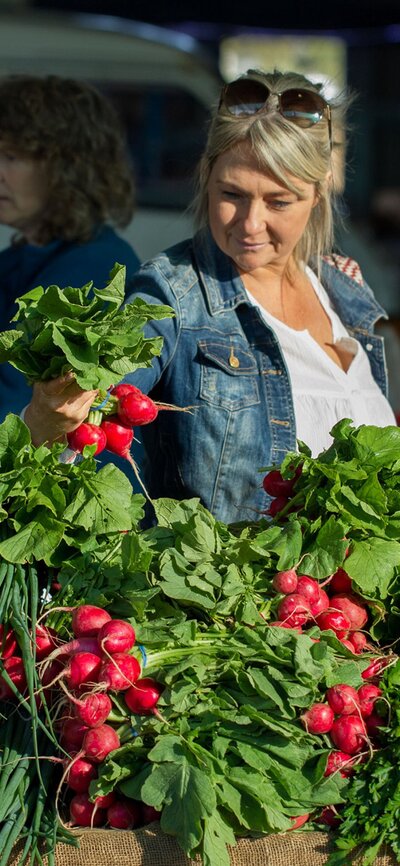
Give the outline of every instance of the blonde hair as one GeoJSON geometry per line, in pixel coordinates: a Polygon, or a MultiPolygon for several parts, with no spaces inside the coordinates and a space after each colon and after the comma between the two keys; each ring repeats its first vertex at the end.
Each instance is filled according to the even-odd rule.
{"type": "MultiPolygon", "coordinates": [[[[260,170],[293,192],[298,193],[298,188],[290,177],[314,185],[318,201],[312,211],[304,233],[293,253],[295,260],[307,263],[313,258],[319,261],[322,255],[331,251],[333,243],[332,157],[327,120],[323,119],[308,128],[302,128],[284,117],[276,110],[267,110],[255,115],[232,115],[217,108],[212,115],[206,146],[198,167],[196,195],[192,207],[197,228],[208,224],[208,184],[212,168],[218,157],[229,150],[240,150],[245,145],[249,145],[260,170]]],[[[245,77],[262,81],[275,94],[294,88],[302,88],[321,94],[321,86],[311,82],[301,74],[290,72],[283,73],[276,71],[269,73],[258,70],[248,70],[245,77]]],[[[344,99],[342,104],[330,105],[333,122],[343,124],[344,99]]]]}

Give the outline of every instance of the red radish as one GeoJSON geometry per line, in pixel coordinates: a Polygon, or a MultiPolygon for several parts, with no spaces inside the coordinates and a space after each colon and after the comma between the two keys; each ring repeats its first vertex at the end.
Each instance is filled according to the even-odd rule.
{"type": "Polygon", "coordinates": [[[84,652],[90,653],[92,655],[97,655],[100,660],[102,659],[102,654],[96,638],[76,638],[66,643],[62,644],[42,660],[39,670],[39,675],[42,683],[47,686],[51,686],[56,684],[60,678],[59,674],[66,662],[70,660],[73,655],[84,652]]]}
{"type": "Polygon", "coordinates": [[[40,661],[51,653],[58,644],[57,634],[55,630],[38,624],[35,631],[36,660],[40,661]]]}
{"type": "Polygon", "coordinates": [[[355,650],[354,646],[349,639],[344,638],[340,640],[341,644],[347,648],[348,650],[354,654],[355,654],[355,650]]]}
{"type": "Polygon", "coordinates": [[[287,594],[294,593],[296,590],[298,580],[297,575],[295,569],[292,568],[286,571],[283,571],[276,573],[272,581],[272,585],[277,592],[287,595],[287,594]]]}
{"type": "Polygon", "coordinates": [[[290,830],[294,830],[298,829],[306,823],[309,819],[309,813],[308,813],[292,818],[292,826],[288,829],[290,830]]]}
{"type": "Polygon", "coordinates": [[[81,453],[86,445],[96,445],[95,455],[104,450],[106,446],[106,436],[101,427],[91,423],[85,422],[71,432],[67,433],[67,439],[69,447],[76,452],[81,453]]]}
{"type": "Polygon", "coordinates": [[[335,593],[346,593],[352,590],[352,583],[351,579],[347,573],[343,568],[338,568],[336,572],[333,574],[329,584],[329,589],[335,593]]]}
{"type": "Polygon", "coordinates": [[[321,631],[331,630],[334,631],[338,639],[346,638],[350,628],[350,621],[342,612],[334,610],[330,608],[328,610],[324,611],[316,617],[316,622],[321,631]]]}
{"type": "Polygon", "coordinates": [[[334,713],[338,715],[349,715],[355,713],[358,709],[359,703],[359,699],[357,690],[351,686],[346,684],[337,684],[327,689],[326,697],[327,700],[334,713]]]}
{"type": "Polygon", "coordinates": [[[312,616],[317,617],[321,613],[329,608],[330,603],[329,598],[325,590],[319,587],[319,595],[316,601],[312,602],[310,606],[312,616]]]}
{"type": "Polygon", "coordinates": [[[7,629],[6,627],[0,624],[0,658],[5,659],[13,656],[18,646],[16,638],[14,631],[10,628],[7,629]]]}
{"type": "Polygon", "coordinates": [[[341,818],[332,806],[325,806],[319,816],[316,820],[325,824],[333,829],[338,828],[341,822],[341,818]]]}
{"type": "Polygon", "coordinates": [[[149,677],[144,677],[137,680],[134,686],[128,689],[124,696],[127,706],[133,713],[146,715],[152,713],[156,705],[163,690],[163,686],[155,680],[149,677]]]}
{"type": "Polygon", "coordinates": [[[126,690],[135,683],[140,675],[141,669],[140,665],[135,657],[126,653],[114,653],[112,658],[103,662],[99,674],[99,682],[103,684],[107,690],[118,691],[126,690]]]}
{"type": "Polygon", "coordinates": [[[98,633],[97,637],[98,643],[101,649],[109,653],[126,652],[134,646],[135,640],[135,632],[130,623],[124,620],[116,619],[111,619],[102,626],[98,633]]]}
{"type": "Polygon", "coordinates": [[[377,686],[371,683],[367,683],[358,689],[358,696],[361,715],[365,718],[371,715],[374,709],[374,703],[382,694],[382,690],[377,686]]]}
{"type": "Polygon", "coordinates": [[[83,793],[88,791],[91,781],[97,777],[97,771],[94,765],[86,759],[82,757],[76,757],[70,764],[65,780],[68,786],[77,793],[83,793]]]}
{"type": "Polygon", "coordinates": [[[317,581],[310,577],[305,575],[303,575],[298,578],[297,593],[305,597],[309,602],[310,606],[314,604],[319,602],[321,589],[317,581]]]}
{"type": "Polygon", "coordinates": [[[108,809],[116,800],[116,794],[113,790],[107,794],[98,796],[93,800],[97,808],[104,809],[108,809]]]}
{"type": "Polygon", "coordinates": [[[75,825],[86,827],[104,825],[106,821],[106,814],[105,810],[98,809],[95,804],[90,801],[87,793],[77,793],[71,800],[69,808],[71,821],[75,825]]]}
{"type": "Polygon", "coordinates": [[[301,626],[293,626],[290,622],[286,621],[284,622],[280,621],[276,620],[278,621],[272,621],[267,623],[268,626],[280,627],[282,628],[291,629],[299,633],[302,633],[302,629],[301,626]]]}
{"type": "Polygon", "coordinates": [[[350,622],[350,630],[353,631],[362,629],[368,621],[368,614],[364,604],[360,598],[354,594],[341,593],[331,596],[330,601],[330,607],[343,612],[350,622]]]}
{"type": "Polygon", "coordinates": [[[117,413],[120,423],[127,426],[132,427],[144,425],[153,422],[156,418],[158,414],[158,407],[150,397],[142,393],[132,392],[123,396],[119,400],[117,413]]]}
{"type": "MultiPolygon", "coordinates": [[[[2,661],[2,670],[5,670],[13,683],[22,694],[26,688],[26,678],[23,660],[17,656],[10,656],[2,661]]],[[[11,688],[0,672],[0,700],[6,700],[16,697],[11,688]]]]}
{"type": "Polygon", "coordinates": [[[282,496],[278,496],[272,500],[268,508],[264,513],[272,517],[276,517],[288,503],[290,500],[286,497],[282,496]]]}
{"type": "Polygon", "coordinates": [[[367,731],[364,722],[359,715],[352,715],[340,716],[334,720],[330,733],[331,738],[335,746],[339,749],[351,755],[358,753],[364,748],[367,738],[367,731]]]}
{"type": "Polygon", "coordinates": [[[110,826],[111,827],[117,829],[132,829],[140,825],[141,821],[141,810],[140,805],[138,802],[124,798],[116,801],[107,811],[107,820],[110,826]]]}
{"type": "Polygon", "coordinates": [[[85,734],[88,732],[89,728],[76,718],[71,717],[66,719],[61,723],[60,739],[61,745],[65,747],[67,751],[71,752],[81,748],[85,734]]]}
{"type": "Polygon", "coordinates": [[[58,685],[60,678],[61,671],[63,670],[63,664],[57,659],[54,660],[40,668],[39,674],[41,683],[44,688],[46,696],[46,700],[49,700],[52,685],[58,685]]]}
{"type": "Polygon", "coordinates": [[[130,448],[134,438],[134,434],[132,429],[123,425],[118,419],[118,416],[114,415],[102,421],[101,426],[105,433],[107,440],[106,449],[126,459],[131,463],[132,459],[130,453],[130,448]]]}
{"type": "Polygon", "coordinates": [[[82,747],[83,755],[96,763],[101,763],[109,753],[113,751],[119,747],[120,743],[119,737],[114,728],[106,724],[104,724],[96,728],[91,728],[87,730],[83,738],[82,747]]]}
{"type": "Polygon", "coordinates": [[[105,622],[109,621],[112,617],[107,611],[102,608],[88,604],[84,604],[75,608],[72,613],[72,631],[76,637],[96,637],[99,630],[105,622]]]}
{"type": "Polygon", "coordinates": [[[379,677],[382,673],[384,669],[391,661],[390,657],[385,657],[381,656],[377,658],[363,671],[361,675],[363,679],[369,679],[375,677],[379,677]]]}
{"type": "Polygon", "coordinates": [[[348,639],[353,646],[355,654],[360,654],[367,645],[367,638],[364,632],[358,631],[353,631],[349,633],[348,639]]]}
{"type": "Polygon", "coordinates": [[[296,478],[288,479],[283,479],[281,472],[278,470],[272,470],[265,475],[262,484],[265,492],[272,497],[289,497],[292,493],[293,488],[296,478]]]}
{"type": "MultiPolygon", "coordinates": [[[[57,649],[52,652],[49,656],[46,656],[45,662],[52,662],[55,658],[64,661],[64,657],[68,657],[80,652],[89,652],[100,657],[102,655],[96,637],[78,637],[80,638],[75,638],[68,642],[59,645],[57,649]]],[[[46,664],[41,666],[45,668],[46,664]]]]}
{"type": "Polygon", "coordinates": [[[348,777],[352,772],[352,765],[354,762],[355,758],[348,754],[342,751],[332,751],[328,756],[327,763],[324,776],[329,776],[338,771],[342,777],[348,777]]]}
{"type": "Polygon", "coordinates": [[[315,703],[306,711],[300,717],[302,722],[308,733],[315,734],[323,734],[328,732],[331,730],[334,720],[334,715],[333,711],[329,705],[325,703],[315,703]]]}
{"type": "Polygon", "coordinates": [[[76,717],[89,727],[98,727],[106,721],[112,709],[112,704],[110,698],[105,693],[99,692],[92,692],[79,699],[69,694],[69,699],[74,705],[76,717]]]}
{"type": "Polygon", "coordinates": [[[141,806],[141,823],[145,824],[149,824],[155,821],[159,821],[162,813],[162,811],[156,809],[152,806],[142,803],[141,806]]]}
{"type": "Polygon", "coordinates": [[[387,722],[385,718],[384,718],[374,710],[366,719],[366,725],[369,736],[375,738],[379,737],[381,732],[381,728],[386,726],[387,722]]]}
{"type": "Polygon", "coordinates": [[[62,676],[64,676],[70,688],[77,689],[84,685],[97,682],[99,673],[102,663],[101,658],[97,655],[87,652],[79,652],[71,656],[66,666],[64,667],[62,676]]]}
{"type": "Polygon", "coordinates": [[[294,626],[302,626],[310,617],[310,605],[307,599],[295,592],[284,597],[279,604],[277,611],[278,619],[283,622],[287,622],[294,626]]]}
{"type": "Polygon", "coordinates": [[[132,393],[141,394],[140,389],[133,385],[128,383],[120,383],[112,388],[110,393],[118,399],[119,399],[128,394],[132,393]]]}

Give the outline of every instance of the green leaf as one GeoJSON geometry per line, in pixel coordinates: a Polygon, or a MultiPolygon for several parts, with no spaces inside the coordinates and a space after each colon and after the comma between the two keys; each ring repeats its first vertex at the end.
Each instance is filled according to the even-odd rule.
{"type": "Polygon", "coordinates": [[[215,812],[213,815],[204,819],[204,834],[202,848],[202,858],[203,866],[229,866],[230,862],[230,857],[228,852],[226,846],[235,846],[236,842],[235,837],[232,830],[219,813],[215,812]]]}
{"type": "Polygon", "coordinates": [[[101,534],[109,532],[127,530],[131,528],[130,504],[132,489],[127,476],[113,465],[109,464],[100,469],[94,477],[83,477],[73,500],[66,509],[64,514],[65,520],[73,524],[79,525],[92,532],[101,534]]]}
{"type": "Polygon", "coordinates": [[[125,266],[116,264],[104,289],[98,290],[91,281],[81,288],[50,286],[45,290],[40,286],[17,299],[19,309],[15,319],[18,326],[0,334],[0,360],[11,364],[25,375],[29,383],[52,378],[72,369],[82,389],[98,388],[104,390],[127,373],[149,365],[153,357],[161,351],[162,341],[160,337],[144,338],[143,329],[147,321],[175,315],[170,307],[158,304],[150,305],[138,298],[121,309],[124,299],[125,266]]]}
{"type": "Polygon", "coordinates": [[[369,467],[373,468],[377,470],[391,465],[399,460],[400,448],[400,428],[393,426],[380,427],[368,426],[360,426],[355,435],[355,447],[357,455],[362,463],[367,463],[369,467]]]}
{"type": "Polygon", "coordinates": [[[182,762],[176,763],[171,762],[157,765],[142,787],[142,796],[145,802],[162,811],[162,828],[165,832],[177,837],[180,844],[185,852],[189,853],[201,843],[203,836],[203,820],[214,813],[216,806],[216,800],[215,791],[211,781],[205,773],[192,765],[186,759],[182,762]]]}
{"type": "Polygon", "coordinates": [[[395,570],[400,567],[400,542],[370,536],[367,540],[353,541],[351,553],[346,560],[346,571],[355,581],[360,591],[369,597],[387,598],[388,589],[395,570]]]}
{"type": "Polygon", "coordinates": [[[65,527],[63,522],[52,519],[45,511],[36,515],[36,520],[24,526],[13,535],[0,543],[0,554],[6,561],[15,563],[32,562],[36,560],[43,560],[47,563],[51,564],[53,551],[60,543],[63,537],[65,527]]]}

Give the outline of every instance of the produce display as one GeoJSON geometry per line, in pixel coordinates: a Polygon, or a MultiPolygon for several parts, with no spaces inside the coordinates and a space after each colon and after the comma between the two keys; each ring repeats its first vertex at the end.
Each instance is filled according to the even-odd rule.
{"type": "MultiPolygon", "coordinates": [[[[24,841],[20,863],[40,864],[45,853],[51,866],[59,841],[80,844],[72,830],[78,827],[133,829],[157,820],[189,856],[200,855],[204,866],[229,866],[228,848],[238,837],[332,828],[337,844],[328,866],[346,866],[360,846],[364,865],[373,864],[382,844],[389,844],[400,864],[398,774],[400,717],[398,641],[400,609],[400,429],[353,426],[345,419],[333,429],[333,446],[314,459],[303,445],[279,466],[254,472],[254,484],[264,484],[267,511],[258,521],[228,526],[215,519],[198,500],[155,500],[156,525],[142,530],[145,496],[133,495],[127,477],[111,464],[98,470],[95,457],[97,444],[71,444],[83,457],[73,465],[60,462],[63,445],[32,447],[28,429],[20,419],[10,414],[0,428],[0,866],[7,866],[16,839],[24,841]]],[[[87,304],[92,324],[102,303],[117,319],[122,301],[117,270],[118,303],[112,304],[113,288],[91,300],[86,290],[69,290],[67,318],[59,317],[64,290],[37,290],[20,301],[19,338],[0,335],[0,346],[21,366],[42,332],[53,329],[37,316],[57,319],[55,346],[61,345],[73,317],[75,356],[78,335],[87,304]]],[[[99,349],[96,363],[103,367],[101,385],[87,384],[85,361],[81,368],[85,387],[100,387],[125,426],[134,407],[139,414],[134,424],[151,423],[158,412],[136,390],[114,387],[115,370],[99,349]]],[[[153,308],[138,309],[135,364],[147,363],[159,347],[145,344],[138,334],[153,308]]],[[[61,347],[59,357],[37,372],[38,379],[70,369],[78,376],[79,363],[61,347]]],[[[133,349],[125,343],[121,358],[133,358],[133,349]]]]}

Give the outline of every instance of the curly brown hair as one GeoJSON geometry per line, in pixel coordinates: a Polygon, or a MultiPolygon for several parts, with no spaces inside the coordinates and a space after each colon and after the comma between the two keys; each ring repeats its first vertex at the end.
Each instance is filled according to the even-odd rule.
{"type": "Polygon", "coordinates": [[[132,218],[134,207],[134,184],[132,170],[128,159],[124,132],[118,116],[111,103],[94,87],[85,82],[52,75],[46,76],[14,75],[0,79],[0,143],[3,148],[9,148],[20,156],[40,161],[45,168],[47,185],[46,208],[35,233],[35,239],[40,244],[45,244],[56,238],[71,241],[85,242],[91,237],[96,227],[107,222],[117,226],[127,225],[132,218]]]}

